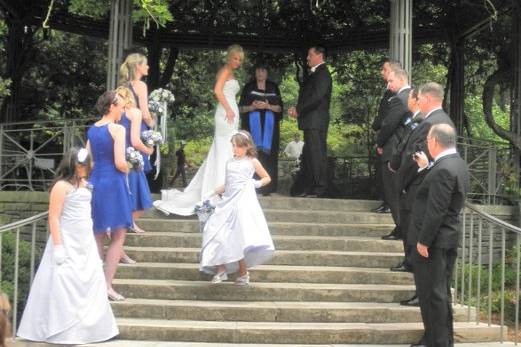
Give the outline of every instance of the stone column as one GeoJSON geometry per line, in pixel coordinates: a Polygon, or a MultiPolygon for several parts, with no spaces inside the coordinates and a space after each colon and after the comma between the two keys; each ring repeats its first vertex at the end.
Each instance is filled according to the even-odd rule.
{"type": "Polygon", "coordinates": [[[390,0],[391,13],[390,14],[390,57],[401,62],[403,67],[411,77],[412,51],[412,32],[413,0],[390,0]]]}
{"type": "Polygon", "coordinates": [[[132,21],[131,17],[132,7],[132,0],[112,0],[110,19],[110,23],[108,43],[107,83],[107,89],[114,89],[117,84],[118,73],[119,67],[122,62],[124,50],[128,48],[132,45],[132,21]]]}

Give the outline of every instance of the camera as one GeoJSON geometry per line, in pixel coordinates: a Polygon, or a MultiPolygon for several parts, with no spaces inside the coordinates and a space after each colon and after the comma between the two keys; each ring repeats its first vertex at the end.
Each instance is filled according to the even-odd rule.
{"type": "Polygon", "coordinates": [[[414,146],[414,152],[426,152],[424,151],[424,147],[423,143],[416,143],[414,146]]]}

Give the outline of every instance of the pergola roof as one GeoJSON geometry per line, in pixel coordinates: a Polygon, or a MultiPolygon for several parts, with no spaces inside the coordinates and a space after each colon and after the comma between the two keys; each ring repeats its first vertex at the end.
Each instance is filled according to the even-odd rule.
{"type": "MultiPolygon", "coordinates": [[[[286,52],[299,50],[310,42],[320,42],[328,47],[330,51],[345,51],[357,49],[387,48],[389,40],[389,0],[289,0],[285,1],[265,0],[204,0],[171,0],[171,10],[174,20],[165,27],[156,30],[153,24],[143,37],[142,25],[134,24],[134,41],[142,44],[154,39],[162,46],[175,46],[181,48],[222,48],[232,43],[238,43],[248,49],[264,51],[286,52]]],[[[481,21],[485,21],[490,15],[482,1],[450,0],[414,0],[413,21],[413,43],[444,41],[455,32],[464,33],[481,21]],[[452,18],[447,9],[460,11],[457,19],[452,18]]],[[[50,28],[78,34],[103,38],[108,38],[109,18],[95,18],[87,16],[74,15],[68,12],[66,0],[61,1],[57,0],[49,21],[50,28]]],[[[41,25],[49,4],[49,0],[0,0],[0,7],[8,11],[23,10],[24,3],[29,3],[30,8],[24,9],[31,14],[24,18],[27,24],[41,25]]],[[[506,1],[495,0],[496,7],[500,10],[506,1]]]]}

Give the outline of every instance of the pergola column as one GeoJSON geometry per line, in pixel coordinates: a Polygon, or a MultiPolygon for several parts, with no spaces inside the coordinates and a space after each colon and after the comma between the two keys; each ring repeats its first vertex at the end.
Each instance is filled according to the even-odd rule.
{"type": "Polygon", "coordinates": [[[132,7],[132,0],[112,0],[108,44],[108,55],[107,78],[107,89],[114,89],[117,84],[119,66],[123,58],[124,50],[128,48],[132,45],[132,21],[131,17],[132,7]]]}
{"type": "MultiPolygon", "coordinates": [[[[512,92],[511,99],[511,130],[521,137],[521,5],[513,0],[512,19],[512,38],[513,60],[512,92]]],[[[521,153],[516,149],[514,153],[515,157],[515,167],[518,179],[520,175],[520,169],[521,153]]]]}
{"type": "Polygon", "coordinates": [[[401,62],[404,69],[411,75],[412,55],[412,32],[413,0],[390,0],[391,9],[390,18],[390,57],[401,62]]]}

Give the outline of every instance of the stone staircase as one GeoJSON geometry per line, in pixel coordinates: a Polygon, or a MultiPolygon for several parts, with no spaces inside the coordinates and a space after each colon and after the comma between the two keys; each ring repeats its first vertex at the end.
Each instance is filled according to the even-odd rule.
{"type": "MultiPolygon", "coordinates": [[[[175,219],[151,210],[139,224],[148,231],[145,235],[128,234],[125,249],[139,264],[120,266],[114,286],[129,299],[112,305],[121,331],[119,339],[126,340],[180,341],[230,343],[341,344],[404,344],[419,341],[423,331],[419,309],[400,306],[398,302],[411,296],[414,292],[412,274],[390,272],[389,267],[398,264],[402,257],[402,244],[396,241],[383,241],[379,238],[392,229],[390,216],[368,212],[377,202],[366,201],[271,197],[260,199],[275,243],[276,253],[271,261],[250,271],[251,285],[244,287],[233,286],[233,282],[216,285],[208,284],[209,277],[198,271],[198,255],[201,239],[198,223],[195,219],[175,219]]],[[[455,338],[459,342],[498,341],[499,327],[465,322],[467,311],[464,307],[456,307],[455,338]]]]}

